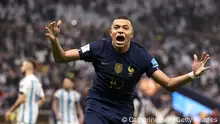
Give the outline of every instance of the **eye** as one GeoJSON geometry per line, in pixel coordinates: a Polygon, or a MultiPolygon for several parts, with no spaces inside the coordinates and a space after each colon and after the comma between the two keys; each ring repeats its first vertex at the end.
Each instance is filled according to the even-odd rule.
{"type": "Polygon", "coordinates": [[[127,30],[130,28],[127,26],[123,26],[124,29],[127,30]]]}
{"type": "Polygon", "coordinates": [[[120,27],[118,26],[114,26],[114,29],[118,29],[120,27]]]}

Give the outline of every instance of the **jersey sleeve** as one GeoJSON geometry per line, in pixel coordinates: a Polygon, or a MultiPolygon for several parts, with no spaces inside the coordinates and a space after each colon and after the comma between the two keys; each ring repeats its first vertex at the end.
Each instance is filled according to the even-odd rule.
{"type": "Polygon", "coordinates": [[[81,95],[77,92],[76,93],[76,101],[77,103],[80,102],[81,95]]]}
{"type": "Polygon", "coordinates": [[[54,94],[55,99],[56,98],[59,98],[60,94],[60,90],[57,90],[54,94]]]}
{"type": "Polygon", "coordinates": [[[80,59],[86,61],[86,62],[90,62],[94,61],[95,58],[99,53],[102,49],[102,41],[95,41],[97,42],[93,42],[84,46],[83,46],[78,50],[80,55],[80,59]]]}
{"type": "Polygon", "coordinates": [[[159,65],[156,60],[153,56],[146,52],[145,55],[144,59],[145,57],[144,63],[145,61],[145,71],[146,75],[150,78],[153,74],[155,71],[159,69],[159,65]]]}
{"type": "Polygon", "coordinates": [[[19,87],[19,92],[25,94],[27,94],[28,90],[28,83],[25,84],[25,80],[24,80],[20,82],[19,87]]]}

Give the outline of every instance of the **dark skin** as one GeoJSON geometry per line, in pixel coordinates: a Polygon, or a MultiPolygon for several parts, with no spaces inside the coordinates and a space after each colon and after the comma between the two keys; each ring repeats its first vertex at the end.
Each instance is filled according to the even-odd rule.
{"type": "MultiPolygon", "coordinates": [[[[55,22],[50,23],[46,28],[47,32],[46,35],[49,39],[51,43],[53,55],[56,63],[64,63],[72,61],[75,61],[80,59],[80,55],[79,54],[78,49],[73,49],[65,51],[64,51],[59,43],[58,37],[60,32],[60,27],[62,22],[59,20],[57,23],[55,22]]],[[[112,44],[116,50],[120,53],[124,53],[128,51],[130,47],[130,39],[134,36],[133,27],[130,21],[125,19],[115,19],[112,24],[110,32],[110,36],[112,37],[112,44]],[[124,37],[124,41],[118,41],[117,38],[119,35],[124,37]]],[[[153,79],[163,87],[171,92],[175,90],[188,82],[190,82],[192,79],[189,75],[188,73],[183,75],[171,78],[165,74],[165,73],[158,69],[153,73],[152,78],[153,79]]],[[[205,66],[209,59],[209,54],[205,53],[204,52],[199,60],[196,54],[194,54],[194,60],[192,64],[192,71],[195,76],[199,76],[205,71],[210,68],[205,66]]]]}

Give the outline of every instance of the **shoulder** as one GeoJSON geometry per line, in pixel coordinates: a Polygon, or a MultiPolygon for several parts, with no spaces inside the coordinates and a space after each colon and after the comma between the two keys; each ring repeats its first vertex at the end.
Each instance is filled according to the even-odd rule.
{"type": "Polygon", "coordinates": [[[104,47],[108,46],[111,42],[110,40],[105,39],[101,39],[97,41],[95,41],[90,43],[90,47],[95,48],[96,48],[100,51],[104,49],[104,47]]]}
{"type": "Polygon", "coordinates": [[[78,98],[81,97],[80,93],[78,91],[74,90],[72,92],[74,95],[75,96],[78,98]]]}
{"type": "Polygon", "coordinates": [[[27,85],[29,84],[30,80],[30,78],[29,77],[26,77],[22,78],[19,84],[22,85],[28,86],[27,85]]]}
{"type": "Polygon", "coordinates": [[[99,39],[101,40],[94,41],[87,44],[81,47],[82,54],[83,53],[85,53],[90,52],[94,54],[94,55],[97,54],[98,54],[104,50],[105,46],[106,46],[111,42],[105,39],[99,39]]]}
{"type": "Polygon", "coordinates": [[[149,53],[148,52],[146,49],[147,48],[145,48],[138,43],[133,41],[131,41],[131,43],[132,53],[136,54],[133,56],[135,56],[142,59],[147,60],[148,60],[148,61],[152,59],[152,55],[149,53]]]}
{"type": "Polygon", "coordinates": [[[57,89],[59,90],[56,90],[54,94],[57,95],[61,93],[62,91],[62,89],[57,89]]]}
{"type": "Polygon", "coordinates": [[[80,93],[78,91],[74,90],[71,92],[76,95],[80,95],[80,93]]]}
{"type": "Polygon", "coordinates": [[[40,79],[35,75],[34,74],[32,80],[36,81],[36,83],[39,83],[37,84],[42,85],[40,79]]]}

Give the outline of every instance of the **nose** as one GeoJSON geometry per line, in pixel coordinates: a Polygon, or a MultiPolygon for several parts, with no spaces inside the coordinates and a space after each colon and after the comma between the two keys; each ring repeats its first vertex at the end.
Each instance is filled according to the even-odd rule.
{"type": "Polygon", "coordinates": [[[121,28],[119,28],[118,31],[119,34],[123,34],[123,29],[121,28]]]}
{"type": "Polygon", "coordinates": [[[119,34],[123,34],[123,32],[122,31],[118,31],[119,34]]]}
{"type": "Polygon", "coordinates": [[[119,34],[123,34],[124,33],[122,29],[119,29],[118,32],[119,34]]]}

